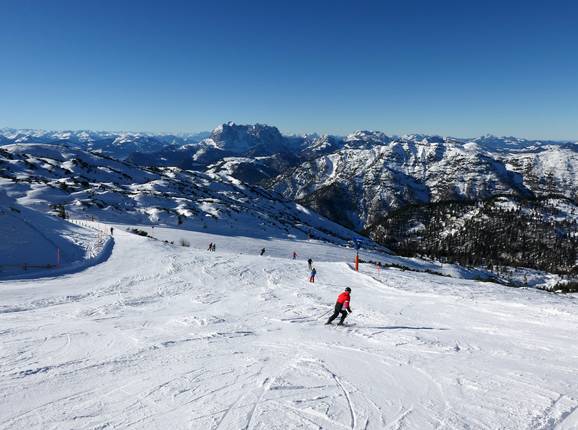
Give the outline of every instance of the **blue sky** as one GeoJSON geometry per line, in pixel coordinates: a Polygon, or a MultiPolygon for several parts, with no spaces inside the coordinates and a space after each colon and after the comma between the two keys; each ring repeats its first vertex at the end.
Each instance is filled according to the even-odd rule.
{"type": "Polygon", "coordinates": [[[218,1],[2,0],[1,7],[0,40],[0,127],[67,129],[197,131],[210,129],[223,121],[271,123],[286,132],[324,132],[342,134],[359,129],[374,129],[392,133],[421,132],[460,136],[473,136],[488,133],[536,138],[578,139],[578,1],[384,1],[218,1]]]}

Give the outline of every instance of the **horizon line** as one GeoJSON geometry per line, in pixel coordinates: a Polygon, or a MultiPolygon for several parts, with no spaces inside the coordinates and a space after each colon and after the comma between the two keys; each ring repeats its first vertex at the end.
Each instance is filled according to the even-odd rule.
{"type": "Polygon", "coordinates": [[[391,137],[402,137],[410,135],[423,135],[427,137],[439,136],[445,138],[453,138],[461,140],[474,139],[482,137],[511,138],[522,139],[532,141],[545,141],[563,143],[578,143],[578,138],[569,138],[561,139],[524,137],[512,135],[502,135],[491,133],[487,133],[467,137],[448,134],[433,133],[416,131],[400,133],[388,133],[384,131],[375,129],[357,129],[346,134],[320,132],[318,131],[296,132],[282,130],[276,126],[259,122],[245,124],[237,123],[233,121],[226,121],[210,129],[195,131],[157,131],[135,130],[113,130],[85,128],[70,129],[62,128],[40,128],[18,127],[3,126],[0,130],[53,132],[53,133],[64,132],[89,132],[100,133],[123,134],[141,134],[163,136],[174,135],[178,137],[180,135],[192,135],[206,133],[211,133],[220,126],[227,124],[231,124],[240,126],[261,125],[276,128],[282,136],[298,136],[313,135],[324,136],[345,137],[358,132],[364,132],[381,133],[391,137]]]}

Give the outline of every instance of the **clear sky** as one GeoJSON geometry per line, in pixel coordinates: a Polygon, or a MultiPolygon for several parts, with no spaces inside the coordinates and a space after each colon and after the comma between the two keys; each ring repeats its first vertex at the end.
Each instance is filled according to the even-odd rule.
{"type": "Polygon", "coordinates": [[[156,1],[102,0],[2,0],[0,7],[0,127],[66,129],[173,131],[202,131],[231,120],[240,123],[265,123],[278,126],[284,132],[325,132],[343,134],[359,129],[381,130],[390,133],[422,132],[467,137],[488,133],[535,138],[578,139],[578,1],[443,0],[347,1],[160,0],[156,1]]]}

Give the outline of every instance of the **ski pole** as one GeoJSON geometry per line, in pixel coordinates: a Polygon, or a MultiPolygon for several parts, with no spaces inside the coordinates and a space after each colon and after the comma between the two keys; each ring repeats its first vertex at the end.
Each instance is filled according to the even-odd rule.
{"type": "Polygon", "coordinates": [[[322,318],[331,312],[331,309],[327,311],[318,317],[317,320],[318,320],[322,318]]]}

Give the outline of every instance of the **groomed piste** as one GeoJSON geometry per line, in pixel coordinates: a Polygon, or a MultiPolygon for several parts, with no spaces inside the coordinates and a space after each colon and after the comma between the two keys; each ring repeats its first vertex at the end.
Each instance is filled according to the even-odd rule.
{"type": "Polygon", "coordinates": [[[375,266],[362,264],[359,274],[352,269],[353,250],[318,242],[224,236],[155,227],[157,241],[125,232],[125,226],[115,226],[113,254],[105,261],[78,273],[43,279],[0,282],[0,428],[89,429],[101,428],[260,429],[574,429],[578,427],[578,380],[575,366],[578,358],[578,304],[575,297],[387,268],[378,273],[375,266]],[[352,288],[351,304],[353,311],[344,327],[323,325],[344,287],[352,288]],[[307,258],[311,257],[318,272],[315,284],[308,283],[307,258]],[[209,242],[216,243],[216,252],[207,252],[209,242]],[[191,246],[176,246],[181,238],[191,246]]]}

